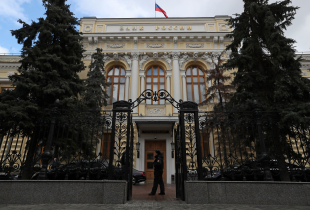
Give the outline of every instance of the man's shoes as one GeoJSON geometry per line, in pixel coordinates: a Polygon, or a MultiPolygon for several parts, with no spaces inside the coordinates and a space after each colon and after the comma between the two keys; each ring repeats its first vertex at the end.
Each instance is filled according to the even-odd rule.
{"type": "Polygon", "coordinates": [[[165,195],[165,193],[162,193],[162,192],[157,195],[165,195]]]}
{"type": "Polygon", "coordinates": [[[147,195],[156,195],[154,193],[150,193],[147,195]]]}

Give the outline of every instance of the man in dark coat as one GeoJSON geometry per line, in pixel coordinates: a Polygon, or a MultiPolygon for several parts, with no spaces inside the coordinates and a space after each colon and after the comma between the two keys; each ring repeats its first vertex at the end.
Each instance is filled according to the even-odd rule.
{"type": "Polygon", "coordinates": [[[51,168],[54,169],[58,167],[58,163],[57,158],[54,158],[53,163],[51,168]]]}
{"type": "Polygon", "coordinates": [[[155,152],[156,154],[154,162],[154,180],[153,187],[151,193],[148,194],[151,195],[155,195],[157,190],[158,184],[160,185],[160,191],[159,195],[165,195],[165,192],[163,178],[162,179],[164,165],[163,156],[159,150],[156,150],[155,152]]]}

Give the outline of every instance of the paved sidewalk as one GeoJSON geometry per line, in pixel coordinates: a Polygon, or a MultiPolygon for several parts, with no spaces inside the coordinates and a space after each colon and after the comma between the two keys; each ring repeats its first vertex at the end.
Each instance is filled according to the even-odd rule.
{"type": "Polygon", "coordinates": [[[310,208],[309,206],[272,206],[250,205],[229,205],[213,204],[208,205],[186,204],[182,201],[163,201],[159,202],[155,201],[131,201],[125,204],[111,205],[89,204],[57,204],[25,205],[0,205],[0,210],[50,210],[106,210],[121,209],[127,209],[132,210],[141,209],[145,210],[152,209],[169,209],[173,210],[177,209],[200,210],[309,210],[310,208]]]}
{"type": "Polygon", "coordinates": [[[169,209],[173,210],[177,209],[200,210],[310,210],[310,206],[278,206],[246,205],[235,205],[213,204],[205,205],[191,204],[187,204],[183,201],[176,199],[175,192],[175,185],[165,185],[165,191],[166,195],[162,196],[162,195],[149,196],[148,194],[151,190],[153,184],[140,184],[133,186],[133,195],[132,200],[124,204],[113,205],[95,204],[51,204],[29,205],[0,205],[0,210],[65,210],[102,210],[125,209],[134,210],[141,209],[145,210],[152,209],[169,209]]]}

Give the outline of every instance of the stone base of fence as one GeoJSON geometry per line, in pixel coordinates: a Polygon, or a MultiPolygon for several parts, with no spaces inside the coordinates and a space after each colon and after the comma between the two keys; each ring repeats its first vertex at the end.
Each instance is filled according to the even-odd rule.
{"type": "Polygon", "coordinates": [[[77,181],[69,180],[24,180],[4,181],[0,180],[0,204],[72,204],[122,204],[126,203],[127,197],[127,181],[109,180],[96,181],[84,180],[75,180],[77,181]]]}
{"type": "Polygon", "coordinates": [[[225,181],[221,182],[193,181],[189,181],[185,183],[185,199],[188,204],[246,204],[269,205],[289,205],[310,206],[310,183],[274,182],[229,182],[225,181]]]}

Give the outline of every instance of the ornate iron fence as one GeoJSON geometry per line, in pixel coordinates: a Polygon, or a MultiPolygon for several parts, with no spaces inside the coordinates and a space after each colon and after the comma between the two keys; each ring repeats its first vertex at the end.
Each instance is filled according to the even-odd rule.
{"type": "Polygon", "coordinates": [[[211,181],[216,180],[264,181],[269,181],[273,180],[278,181],[310,181],[310,174],[309,161],[310,155],[309,150],[310,146],[309,137],[309,128],[305,129],[300,125],[288,124],[284,125],[279,123],[277,112],[262,112],[257,109],[252,112],[228,113],[204,112],[199,114],[203,171],[203,179],[211,181]]]}
{"type": "Polygon", "coordinates": [[[47,116],[42,116],[42,118],[36,122],[32,134],[27,136],[16,128],[7,133],[2,134],[0,138],[0,170],[6,173],[9,178],[18,174],[20,179],[25,175],[34,179],[40,178],[45,179],[107,179],[107,171],[109,160],[109,150],[106,149],[110,144],[110,138],[112,122],[112,112],[104,112],[92,111],[77,113],[73,113],[63,110],[53,109],[51,115],[47,116]],[[47,155],[46,163],[43,155],[47,155]],[[42,172],[39,177],[39,171],[42,172]]]}

